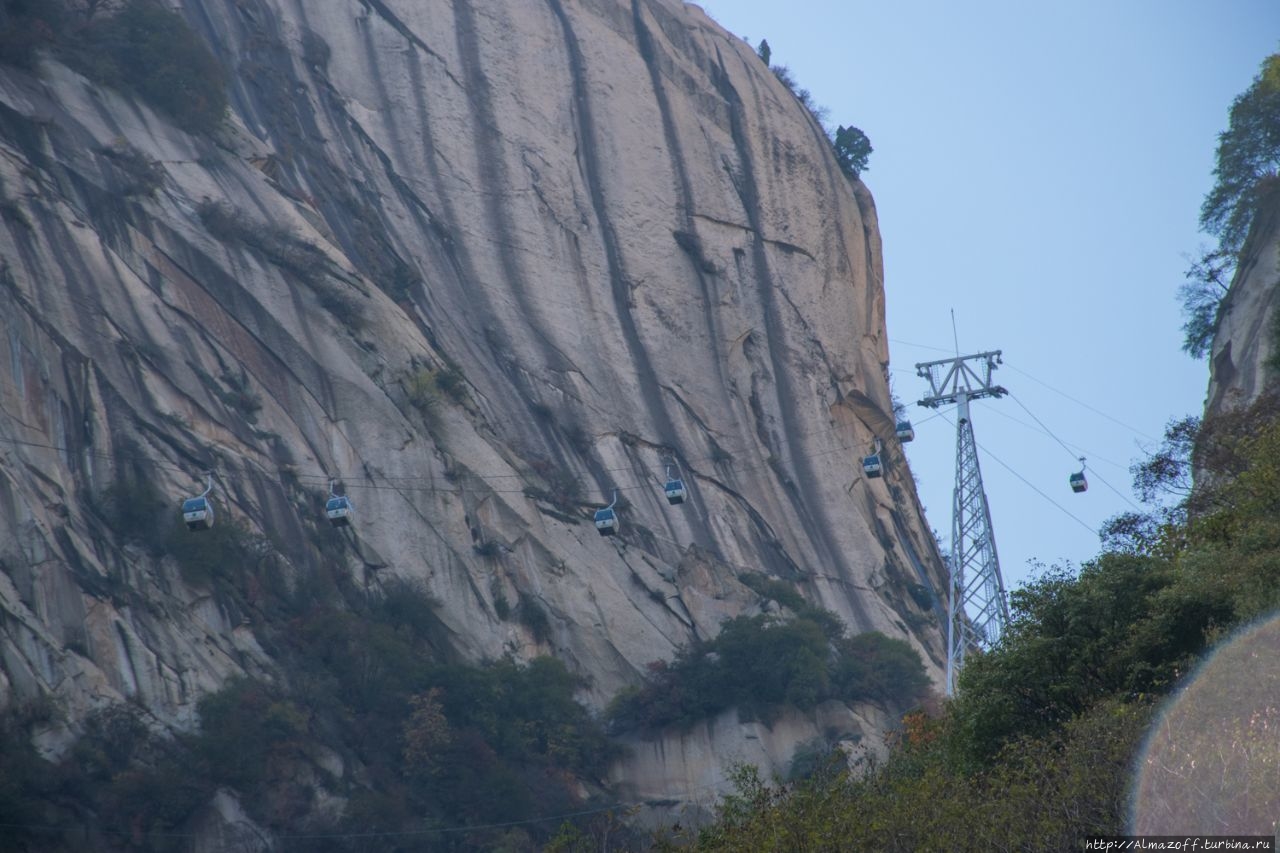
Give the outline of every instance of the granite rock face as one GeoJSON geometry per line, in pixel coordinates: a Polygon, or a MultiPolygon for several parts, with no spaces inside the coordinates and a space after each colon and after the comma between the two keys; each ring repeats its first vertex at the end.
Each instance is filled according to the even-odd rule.
{"type": "Polygon", "coordinates": [[[1273,354],[1275,341],[1272,330],[1276,310],[1280,307],[1280,193],[1272,192],[1262,203],[1255,219],[1231,284],[1220,308],[1211,350],[1210,379],[1206,402],[1206,415],[1245,406],[1256,400],[1274,379],[1268,373],[1266,362],[1273,354]]]}
{"type": "MultiPolygon", "coordinates": [[[[426,584],[453,646],[467,659],[554,654],[591,681],[582,699],[596,708],[689,640],[714,636],[722,619],[766,606],[739,578],[750,571],[785,580],[851,627],[909,640],[937,680],[945,653],[940,616],[917,602],[946,589],[942,565],[892,429],[879,232],[871,194],[840,171],[819,125],[743,42],[676,0],[332,0],[182,0],[178,7],[230,71],[232,111],[214,138],[187,135],[138,100],[94,84],[49,56],[35,73],[0,66],[0,489],[0,705],[51,693],[66,712],[41,745],[56,755],[90,709],[130,699],[175,729],[194,726],[195,701],[237,673],[273,678],[277,667],[255,633],[254,617],[108,524],[107,498],[120,483],[151,483],[171,505],[153,524],[169,525],[210,468],[220,519],[262,534],[294,583],[323,561],[336,561],[373,595],[393,576],[426,584]],[[352,496],[357,520],[341,537],[323,536],[322,504],[332,477],[352,496]],[[499,615],[498,600],[534,602],[548,616],[543,631],[499,615]],[[618,493],[622,535],[597,536],[590,514],[618,493]],[[669,507],[660,488],[669,465],[689,484],[689,501],[669,507]],[[859,459],[883,438],[886,477],[864,479],[859,459]]],[[[618,782],[655,797],[665,780],[724,783],[715,743],[752,737],[724,720],[684,737],[671,767],[653,750],[616,769],[618,782]]],[[[777,764],[794,742],[823,727],[817,718],[789,724],[760,755],[777,764]]]]}

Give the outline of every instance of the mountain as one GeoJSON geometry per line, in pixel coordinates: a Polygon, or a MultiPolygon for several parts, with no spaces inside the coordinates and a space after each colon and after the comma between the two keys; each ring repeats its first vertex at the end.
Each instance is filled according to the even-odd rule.
{"type": "MultiPolygon", "coordinates": [[[[65,759],[91,714],[126,703],[161,732],[195,731],[199,701],[240,677],[290,684],[279,645],[294,629],[273,603],[324,576],[373,601],[407,585],[431,596],[435,649],[452,661],[559,659],[581,682],[578,699],[596,712],[682,646],[715,637],[725,618],[791,611],[778,584],[837,616],[852,634],[875,631],[911,644],[936,684],[943,664],[945,572],[893,429],[879,232],[871,193],[840,170],[822,127],[747,45],[677,0],[362,0],[317,4],[270,0],[181,0],[181,26],[116,56],[109,38],[141,33],[164,8],[138,0],[119,9],[69,5],[62,31],[7,2],[0,24],[30,26],[35,52],[0,66],[0,303],[7,346],[0,348],[0,706],[54,705],[30,730],[45,760],[65,759]],[[211,531],[186,532],[178,505],[209,486],[217,520],[211,531]],[[352,526],[331,531],[323,515],[331,486],[355,505],[352,526]],[[620,535],[598,536],[591,513],[616,497],[620,535]],[[667,473],[684,479],[689,500],[673,507],[661,491],[667,473]],[[884,478],[865,478],[860,461],[880,440],[884,478]],[[216,112],[217,66],[226,74],[227,115],[216,112]],[[199,73],[190,34],[218,60],[199,73]],[[137,30],[118,23],[141,8],[137,30]]],[[[881,744],[891,706],[828,704],[753,723],[728,712],[692,728],[638,736],[608,774],[620,798],[704,801],[726,787],[730,763],[747,757],[784,772],[798,745],[817,736],[881,744]]],[[[335,777],[360,775],[339,757],[335,777]]]]}

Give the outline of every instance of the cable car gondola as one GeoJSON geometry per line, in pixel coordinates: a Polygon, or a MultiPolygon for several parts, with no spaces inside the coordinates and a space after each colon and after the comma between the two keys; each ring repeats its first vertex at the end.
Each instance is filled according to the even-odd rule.
{"type": "Polygon", "coordinates": [[[870,478],[880,478],[882,475],[882,465],[879,453],[874,453],[863,458],[862,463],[864,474],[870,478]]]}
{"type": "Polygon", "coordinates": [[[1069,483],[1074,493],[1081,493],[1087,491],[1088,486],[1085,474],[1085,457],[1079,457],[1082,467],[1080,471],[1076,473],[1072,473],[1069,478],[1069,483]]]}
{"type": "Polygon", "coordinates": [[[862,467],[865,475],[869,478],[879,478],[882,476],[883,466],[880,454],[881,448],[881,442],[879,437],[875,437],[873,441],[872,454],[862,457],[862,467]]]}
{"type": "Polygon", "coordinates": [[[594,517],[594,524],[601,536],[612,536],[617,534],[619,530],[619,522],[617,514],[614,509],[617,499],[617,493],[615,489],[612,502],[606,507],[595,512],[594,517]]]}
{"type": "Polygon", "coordinates": [[[680,477],[671,477],[671,466],[667,465],[667,479],[664,488],[664,493],[670,505],[678,505],[684,503],[687,495],[687,491],[684,482],[680,477]]]}
{"type": "Polygon", "coordinates": [[[210,529],[214,525],[215,519],[214,505],[208,496],[212,488],[212,474],[208,474],[207,489],[198,496],[192,497],[183,501],[181,509],[184,521],[189,531],[198,531],[210,529]]]}
{"type": "Polygon", "coordinates": [[[896,437],[902,443],[910,442],[914,440],[915,434],[912,426],[909,420],[905,420],[896,423],[896,437]]]}
{"type": "Polygon", "coordinates": [[[336,495],[333,490],[333,482],[330,481],[330,493],[325,505],[326,516],[333,527],[345,527],[349,525],[354,508],[349,498],[345,495],[336,495]]]}

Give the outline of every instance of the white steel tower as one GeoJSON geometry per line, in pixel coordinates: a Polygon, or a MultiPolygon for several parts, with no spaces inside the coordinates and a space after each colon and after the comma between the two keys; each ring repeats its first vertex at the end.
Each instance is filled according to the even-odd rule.
{"type": "Polygon", "coordinates": [[[968,649],[989,647],[999,639],[1009,621],[1007,599],[1000,570],[988,504],[982,482],[969,405],[971,400],[1006,395],[1006,389],[992,383],[992,372],[1002,362],[1000,350],[917,364],[918,375],[929,380],[932,392],[917,404],[934,409],[952,403],[957,405],[956,477],[954,494],[951,551],[948,559],[950,576],[948,609],[946,693],[952,696],[956,677],[968,649]]]}

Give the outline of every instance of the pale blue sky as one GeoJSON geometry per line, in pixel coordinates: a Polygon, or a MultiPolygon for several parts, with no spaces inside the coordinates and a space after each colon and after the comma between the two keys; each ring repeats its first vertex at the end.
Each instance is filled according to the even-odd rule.
{"type": "MultiPolygon", "coordinates": [[[[995,530],[1006,586],[1014,589],[1028,577],[1030,560],[1078,565],[1098,553],[1098,539],[1089,529],[1130,505],[1128,464],[1160,436],[1167,421],[1202,409],[1209,368],[1180,352],[1182,319],[1176,295],[1189,255],[1211,240],[1197,230],[1199,206],[1212,181],[1214,149],[1232,100],[1251,83],[1264,57],[1280,49],[1280,1],[1080,0],[1076,2],[836,2],[832,0],[709,0],[699,4],[725,28],[755,44],[767,37],[775,64],[786,64],[836,123],[860,126],[875,147],[863,179],[875,195],[884,245],[888,327],[897,395],[910,403],[928,390],[912,365],[947,355],[914,345],[952,349],[951,307],[956,311],[962,353],[1003,348],[1006,365],[996,375],[1014,398],[974,403],[974,423],[995,530]],[[1089,457],[1090,490],[1075,496],[1066,484],[1077,454],[1089,457]],[[1074,455],[1042,433],[1022,405],[1067,444],[1084,448],[1074,455]],[[1056,507],[1000,464],[998,458],[1061,506],[1056,507]],[[1069,400],[1046,385],[1081,400],[1098,412],[1069,400]]],[[[954,425],[912,405],[918,437],[907,450],[933,527],[949,539],[954,460],[954,425]]]]}

